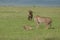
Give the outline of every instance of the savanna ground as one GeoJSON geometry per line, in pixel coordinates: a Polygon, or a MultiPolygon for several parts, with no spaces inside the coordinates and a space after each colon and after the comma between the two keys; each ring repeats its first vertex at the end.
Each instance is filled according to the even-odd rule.
{"type": "Polygon", "coordinates": [[[0,40],[60,40],[60,7],[0,7],[0,40]],[[36,15],[38,15],[46,17],[51,17],[52,19],[52,27],[55,29],[46,29],[45,25],[43,24],[40,25],[39,29],[36,29],[36,26],[33,20],[31,21],[29,21],[27,20],[28,10],[31,9],[33,10],[34,17],[36,15]],[[24,25],[31,25],[33,29],[34,30],[25,31],[23,28],[24,25]]]}

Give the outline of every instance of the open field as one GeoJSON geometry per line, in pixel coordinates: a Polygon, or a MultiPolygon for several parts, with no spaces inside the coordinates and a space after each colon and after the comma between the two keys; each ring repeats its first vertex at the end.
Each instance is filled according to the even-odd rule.
{"type": "Polygon", "coordinates": [[[60,40],[60,8],[56,7],[0,7],[0,40],[60,40]],[[39,29],[34,28],[36,27],[36,26],[33,20],[32,21],[28,21],[27,18],[29,8],[30,9],[34,10],[33,11],[34,16],[37,15],[48,17],[51,17],[53,22],[52,23],[52,27],[54,27],[54,29],[46,29],[45,25],[43,24],[40,25],[39,29]],[[34,30],[25,31],[23,28],[24,25],[31,25],[33,29],[34,30]]]}

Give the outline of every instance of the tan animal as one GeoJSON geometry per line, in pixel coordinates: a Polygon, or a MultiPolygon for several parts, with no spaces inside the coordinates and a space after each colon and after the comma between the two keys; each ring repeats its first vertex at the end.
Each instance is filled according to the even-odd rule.
{"type": "Polygon", "coordinates": [[[37,15],[37,16],[34,17],[34,21],[36,22],[37,26],[36,27],[38,28],[40,23],[45,23],[47,28],[51,28],[48,26],[51,26],[52,21],[51,18],[47,17],[41,17],[37,15]]]}
{"type": "Polygon", "coordinates": [[[26,30],[31,30],[33,28],[31,26],[27,25],[25,25],[24,28],[26,30]]]}

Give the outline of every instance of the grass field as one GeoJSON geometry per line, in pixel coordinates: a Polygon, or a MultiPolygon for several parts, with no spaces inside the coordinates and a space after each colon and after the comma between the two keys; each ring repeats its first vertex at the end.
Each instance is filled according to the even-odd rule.
{"type": "Polygon", "coordinates": [[[60,7],[0,7],[0,40],[60,40],[60,7]],[[52,23],[52,27],[54,27],[54,29],[46,29],[45,25],[43,24],[40,25],[39,29],[34,28],[36,27],[36,26],[33,20],[31,21],[29,21],[27,20],[28,10],[31,9],[33,10],[34,17],[36,15],[38,15],[46,17],[51,17],[53,22],[52,23]],[[31,25],[33,29],[34,30],[25,31],[23,28],[24,25],[31,25]]]}

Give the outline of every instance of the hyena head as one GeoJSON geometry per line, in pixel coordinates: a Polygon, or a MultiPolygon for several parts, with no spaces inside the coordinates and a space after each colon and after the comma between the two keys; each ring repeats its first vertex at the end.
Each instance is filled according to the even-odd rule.
{"type": "Polygon", "coordinates": [[[33,28],[31,26],[27,25],[25,25],[24,28],[26,30],[31,30],[33,28]]]}
{"type": "Polygon", "coordinates": [[[50,25],[51,27],[51,22],[52,22],[51,18],[47,17],[41,17],[37,15],[37,16],[34,17],[34,21],[36,22],[37,26],[36,27],[38,28],[40,23],[45,23],[47,28],[49,28],[50,25]]]}

